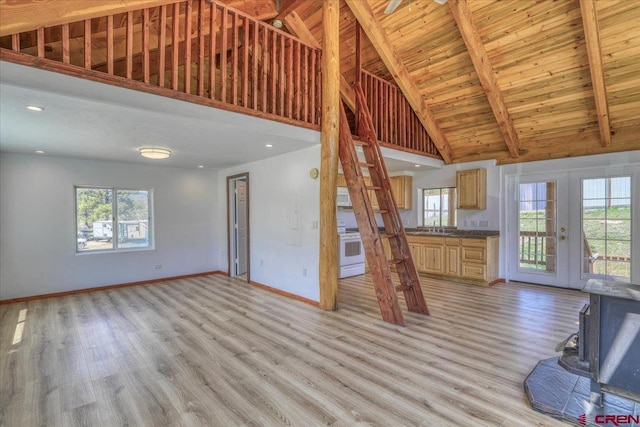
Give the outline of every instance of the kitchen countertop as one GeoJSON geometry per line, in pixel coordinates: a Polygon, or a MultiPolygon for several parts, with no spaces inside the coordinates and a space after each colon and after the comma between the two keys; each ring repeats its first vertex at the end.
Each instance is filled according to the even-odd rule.
{"type": "MultiPolygon", "coordinates": [[[[489,237],[499,237],[500,233],[496,230],[472,230],[450,229],[445,229],[445,233],[437,232],[432,232],[427,228],[405,228],[406,234],[410,236],[422,236],[445,237],[473,238],[482,239],[489,237]]],[[[358,228],[349,228],[347,231],[357,232],[358,228]]],[[[384,232],[384,228],[379,228],[379,232],[384,232]]]]}

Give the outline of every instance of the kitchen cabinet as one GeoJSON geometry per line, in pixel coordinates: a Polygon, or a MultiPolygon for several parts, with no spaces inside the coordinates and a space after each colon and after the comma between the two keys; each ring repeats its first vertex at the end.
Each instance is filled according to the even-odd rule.
{"type": "Polygon", "coordinates": [[[444,250],[445,260],[445,269],[444,274],[449,275],[456,276],[460,275],[460,238],[445,238],[445,246],[444,250]]]}
{"type": "Polygon", "coordinates": [[[390,177],[390,182],[393,194],[395,198],[397,205],[398,209],[412,209],[412,176],[403,175],[399,176],[390,177]]]}
{"type": "Polygon", "coordinates": [[[338,174],[337,181],[337,187],[347,187],[347,183],[345,178],[343,174],[338,174]]]}
{"type": "Polygon", "coordinates": [[[457,194],[457,209],[476,209],[481,210],[486,209],[486,169],[479,168],[470,170],[458,171],[456,176],[457,194]]]}
{"type": "Polygon", "coordinates": [[[445,267],[444,264],[444,240],[440,237],[432,237],[412,236],[408,235],[407,238],[417,270],[420,272],[436,274],[444,274],[445,267]]]}
{"type": "Polygon", "coordinates": [[[418,236],[408,234],[407,238],[414,262],[419,273],[439,278],[460,282],[485,286],[499,282],[498,273],[498,252],[499,236],[480,238],[437,236],[418,236]]]}
{"type": "MultiPolygon", "coordinates": [[[[390,183],[393,194],[397,204],[398,209],[412,209],[412,177],[403,175],[399,176],[390,177],[390,183]]],[[[379,209],[379,205],[374,190],[369,190],[368,192],[370,200],[371,200],[373,209],[379,209]]],[[[337,187],[347,187],[347,184],[343,174],[339,174],[337,180],[337,187]]],[[[370,177],[364,176],[365,185],[370,186],[372,185],[370,177]]]]}

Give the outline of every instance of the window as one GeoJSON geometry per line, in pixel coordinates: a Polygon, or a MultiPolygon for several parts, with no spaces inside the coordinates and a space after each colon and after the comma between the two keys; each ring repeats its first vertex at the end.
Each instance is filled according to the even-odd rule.
{"type": "Polygon", "coordinates": [[[152,248],[151,207],[152,192],[148,190],[133,190],[99,187],[75,187],[76,213],[77,252],[125,250],[148,248],[152,248]]]}
{"type": "Polygon", "coordinates": [[[632,203],[631,176],[583,179],[582,198],[583,254],[583,277],[630,282],[631,274],[631,207],[632,203]]]}
{"type": "Polygon", "coordinates": [[[447,226],[454,227],[457,223],[456,196],[457,192],[455,187],[444,187],[446,188],[423,189],[423,226],[428,226],[443,227],[447,226]]]}

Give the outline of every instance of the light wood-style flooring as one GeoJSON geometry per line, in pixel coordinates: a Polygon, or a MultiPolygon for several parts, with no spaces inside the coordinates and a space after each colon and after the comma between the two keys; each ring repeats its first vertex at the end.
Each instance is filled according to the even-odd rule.
{"type": "Polygon", "coordinates": [[[523,426],[564,424],[531,410],[523,391],[523,380],[539,360],[554,356],[554,345],[576,329],[578,312],[587,299],[581,292],[512,283],[485,288],[423,278],[423,288],[432,316],[405,313],[407,328],[382,323],[368,275],[345,279],[340,282],[340,310],[330,313],[220,275],[11,304],[0,306],[0,424],[4,426],[165,426],[377,425],[386,426],[523,426]]]}

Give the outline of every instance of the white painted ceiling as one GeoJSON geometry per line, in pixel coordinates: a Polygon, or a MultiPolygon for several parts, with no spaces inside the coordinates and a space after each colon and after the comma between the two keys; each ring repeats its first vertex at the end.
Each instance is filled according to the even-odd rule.
{"type": "MultiPolygon", "coordinates": [[[[201,165],[208,169],[219,170],[313,146],[320,143],[320,132],[259,118],[76,78],[60,74],[0,61],[0,152],[31,153],[41,149],[52,156],[137,163],[153,163],[176,167],[195,168],[201,165]],[[173,155],[168,159],[156,161],[142,158],[137,151],[142,147],[159,147],[172,149],[173,155]],[[27,104],[45,108],[41,113],[26,109],[27,104]]],[[[442,166],[442,162],[421,156],[385,149],[388,170],[392,172],[420,170],[413,165],[420,164],[422,169],[442,166]]]]}

